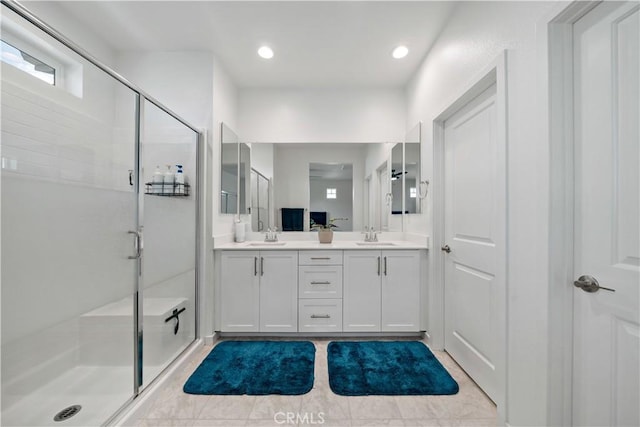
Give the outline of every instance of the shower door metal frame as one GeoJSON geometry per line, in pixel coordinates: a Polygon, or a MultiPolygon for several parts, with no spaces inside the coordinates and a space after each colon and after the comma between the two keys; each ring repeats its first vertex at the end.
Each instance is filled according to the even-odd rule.
{"type": "MultiPolygon", "coordinates": [[[[0,0],[0,3],[84,59],[134,92],[136,96],[135,141],[135,169],[134,186],[136,193],[136,231],[141,232],[143,227],[144,197],[143,181],[140,177],[141,167],[141,139],[143,132],[142,118],[144,111],[144,102],[148,101],[192,131],[197,135],[196,142],[196,187],[194,195],[196,206],[195,213],[196,229],[195,249],[194,316],[195,325],[194,332],[194,339],[174,360],[187,351],[199,337],[199,298],[201,245],[202,216],[200,211],[201,203],[201,195],[202,173],[200,165],[204,132],[188,122],[147,93],[86,51],[81,47],[37,17],[30,10],[14,0],[0,0]]],[[[137,260],[137,278],[135,287],[133,291],[134,303],[133,311],[134,327],[134,370],[133,395],[104,423],[107,424],[113,420],[140,394],[141,390],[154,383],[157,378],[165,372],[166,368],[153,380],[146,387],[142,387],[142,364],[141,360],[143,331],[143,303],[140,293],[142,280],[141,255],[137,260]]]]}

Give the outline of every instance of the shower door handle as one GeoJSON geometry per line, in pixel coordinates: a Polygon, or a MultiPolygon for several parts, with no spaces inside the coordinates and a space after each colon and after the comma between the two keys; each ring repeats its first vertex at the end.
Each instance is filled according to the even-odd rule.
{"type": "Polygon", "coordinates": [[[140,259],[142,251],[142,236],[141,232],[137,231],[133,231],[131,230],[127,232],[129,233],[127,234],[134,234],[135,236],[134,241],[134,245],[135,255],[133,256],[128,256],[128,259],[140,259]]]}

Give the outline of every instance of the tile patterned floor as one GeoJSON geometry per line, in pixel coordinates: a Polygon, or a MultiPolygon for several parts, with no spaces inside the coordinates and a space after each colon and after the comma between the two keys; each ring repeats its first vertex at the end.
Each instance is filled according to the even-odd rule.
{"type": "Polygon", "coordinates": [[[182,392],[182,386],[201,361],[211,351],[212,346],[203,346],[182,371],[170,378],[168,386],[157,396],[144,416],[136,422],[138,427],[159,427],[163,426],[190,427],[278,426],[283,427],[300,426],[346,427],[401,426],[421,427],[436,426],[460,426],[479,427],[496,425],[496,406],[445,352],[433,352],[460,385],[460,393],[450,396],[375,396],[347,397],[334,394],[330,389],[328,381],[326,349],[330,340],[318,339],[313,341],[316,349],[314,388],[303,396],[211,396],[189,395],[182,392]],[[290,423],[286,418],[287,413],[298,414],[299,418],[290,423]]]}

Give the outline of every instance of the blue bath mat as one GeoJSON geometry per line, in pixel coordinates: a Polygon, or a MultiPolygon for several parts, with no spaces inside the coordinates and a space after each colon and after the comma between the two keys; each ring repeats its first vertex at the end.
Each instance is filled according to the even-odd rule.
{"type": "Polygon", "coordinates": [[[315,346],[309,341],[225,341],[215,346],[187,381],[182,389],[188,394],[235,395],[266,395],[270,394],[293,395],[305,394],[312,389],[314,377],[315,346]]]}
{"type": "Polygon", "coordinates": [[[458,385],[429,349],[423,343],[412,341],[399,341],[395,342],[374,341],[370,342],[331,342],[328,346],[328,359],[329,383],[332,391],[337,394],[348,396],[377,395],[441,395],[456,394],[459,389],[458,385]]]}

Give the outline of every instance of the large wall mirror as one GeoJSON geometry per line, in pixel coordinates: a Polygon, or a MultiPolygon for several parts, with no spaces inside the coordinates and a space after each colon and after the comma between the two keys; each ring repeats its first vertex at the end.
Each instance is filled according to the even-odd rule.
{"type": "MultiPolygon", "coordinates": [[[[397,143],[254,143],[250,145],[251,156],[250,164],[244,166],[242,161],[244,148],[238,148],[236,152],[240,167],[250,179],[250,188],[246,192],[250,206],[246,207],[238,201],[240,212],[250,211],[252,230],[256,232],[275,227],[284,231],[310,231],[312,224],[335,219],[334,223],[338,226],[334,231],[358,231],[371,227],[384,231],[402,231],[402,214],[420,213],[420,123],[407,134],[405,141],[397,143]]],[[[238,182],[243,180],[243,172],[239,172],[238,182]]],[[[235,144],[241,147],[250,148],[245,144],[235,144]]],[[[242,197],[243,189],[237,193],[242,197]]]]}
{"type": "MultiPolygon", "coordinates": [[[[389,176],[383,179],[385,183],[366,181],[366,177],[377,173],[376,169],[382,164],[386,165],[390,158],[392,144],[386,143],[251,143],[252,164],[267,177],[271,177],[269,191],[271,197],[266,215],[267,223],[263,219],[261,224],[253,219],[256,210],[252,208],[252,230],[259,231],[275,226],[284,231],[310,231],[313,222],[320,223],[325,216],[327,221],[335,218],[336,231],[359,231],[372,226],[378,230],[383,229],[378,220],[385,215],[380,213],[385,202],[385,195],[378,195],[383,190],[385,194],[390,191],[389,176]]],[[[401,231],[401,221],[391,226],[385,226],[384,231],[401,231]]],[[[385,207],[390,213],[390,204],[385,207]]]]}

